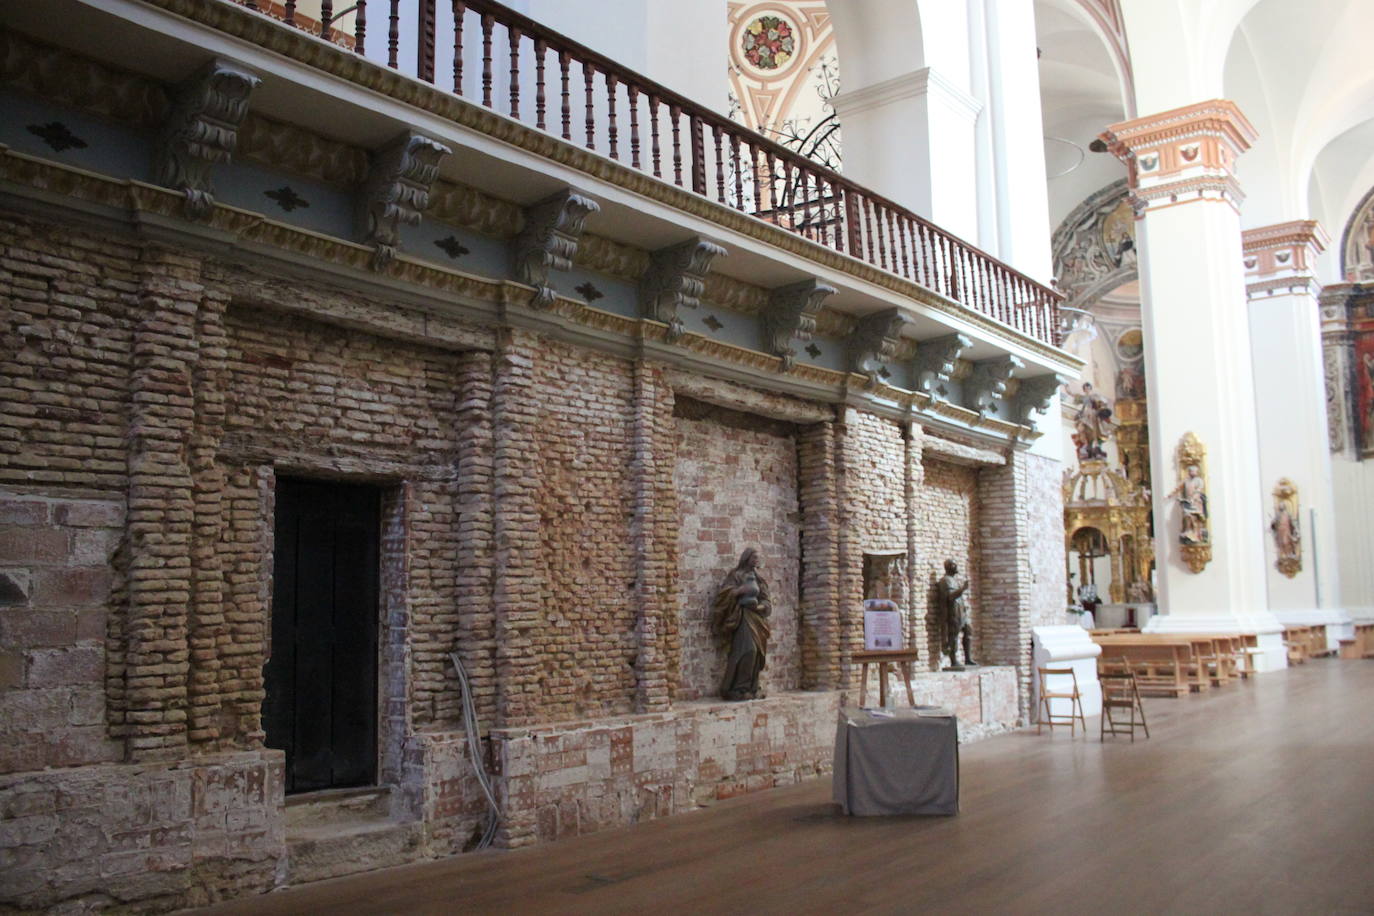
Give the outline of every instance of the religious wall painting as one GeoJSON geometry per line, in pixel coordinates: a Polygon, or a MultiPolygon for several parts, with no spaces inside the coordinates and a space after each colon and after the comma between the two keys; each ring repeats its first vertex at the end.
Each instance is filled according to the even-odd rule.
{"type": "Polygon", "coordinates": [[[1178,482],[1167,498],[1177,500],[1180,517],[1178,540],[1185,565],[1194,573],[1200,572],[1211,559],[1210,505],[1206,466],[1206,449],[1193,432],[1184,433],[1175,453],[1178,482]]]}
{"type": "Polygon", "coordinates": [[[1276,556],[1276,568],[1285,576],[1293,579],[1302,569],[1302,547],[1299,523],[1300,510],[1297,486],[1287,478],[1281,478],[1273,490],[1273,509],[1269,528],[1274,541],[1276,556]]]}
{"type": "Polygon", "coordinates": [[[1366,457],[1374,457],[1374,321],[1370,321],[1368,327],[1359,329],[1355,335],[1354,358],[1354,391],[1356,424],[1360,451],[1366,457]]]}
{"type": "Polygon", "coordinates": [[[1126,182],[1122,180],[1109,185],[1089,196],[1068,215],[1054,232],[1052,242],[1055,282],[1059,290],[1067,296],[1067,307],[1088,310],[1098,298],[1137,278],[1137,261],[1134,235],[1135,219],[1126,182]]]}
{"type": "Polygon", "coordinates": [[[1344,279],[1348,282],[1365,282],[1374,281],[1374,189],[1371,189],[1361,201],[1344,230],[1341,249],[1341,266],[1344,279]]]}

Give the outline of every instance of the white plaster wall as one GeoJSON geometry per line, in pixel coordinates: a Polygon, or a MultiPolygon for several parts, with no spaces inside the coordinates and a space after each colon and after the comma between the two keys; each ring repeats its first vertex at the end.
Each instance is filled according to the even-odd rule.
{"type": "Polygon", "coordinates": [[[1339,457],[1333,460],[1333,478],[1336,497],[1335,516],[1335,535],[1338,540],[1339,571],[1345,608],[1350,617],[1357,622],[1374,622],[1374,461],[1359,462],[1339,457]]]}
{"type": "Polygon", "coordinates": [[[1276,612],[1341,607],[1336,532],[1332,502],[1331,471],[1325,408],[1325,394],[1317,306],[1311,296],[1284,295],[1254,299],[1249,305],[1251,343],[1255,373],[1255,389],[1264,525],[1265,565],[1270,609],[1276,612]],[[1272,490],[1282,476],[1298,485],[1303,539],[1303,569],[1292,579],[1276,569],[1276,547],[1267,527],[1273,511],[1272,490]]]}

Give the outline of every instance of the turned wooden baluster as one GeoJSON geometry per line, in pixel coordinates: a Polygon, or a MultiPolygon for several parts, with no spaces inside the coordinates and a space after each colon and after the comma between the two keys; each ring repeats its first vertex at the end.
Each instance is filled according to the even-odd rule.
{"type": "MultiPolygon", "coordinates": [[[[878,226],[877,236],[878,240],[878,264],[885,272],[888,267],[888,245],[882,237],[882,212],[877,203],[864,198],[864,202],[871,206],[873,220],[878,226]]],[[[867,231],[874,231],[870,225],[867,231]]]]}
{"type": "MultiPolygon", "coordinates": [[[[286,25],[295,26],[296,0],[286,0],[284,7],[284,21],[286,25]]],[[[393,9],[397,1],[399,0],[393,0],[393,9]]],[[[394,62],[392,65],[395,66],[394,62]]]]}
{"type": "Polygon", "coordinates": [[[752,190],[755,215],[760,215],[763,209],[762,204],[762,170],[759,164],[759,149],[751,142],[748,146],[750,153],[750,166],[752,178],[752,190]]]}
{"type": "Polygon", "coordinates": [[[718,124],[712,124],[712,129],[714,145],[717,192],[718,202],[726,204],[726,180],[724,164],[721,129],[718,124]]]}
{"type": "Polygon", "coordinates": [[[546,84],[545,73],[547,46],[546,41],[541,37],[535,39],[534,44],[536,63],[536,127],[542,130],[547,129],[546,120],[546,84]]]}
{"type": "Polygon", "coordinates": [[[655,177],[661,177],[661,156],[658,111],[659,101],[656,96],[648,95],[648,101],[650,117],[652,172],[655,177]]]}
{"type": "Polygon", "coordinates": [[[616,97],[617,81],[615,76],[608,72],[606,76],[606,85],[608,93],[608,132],[609,154],[612,159],[618,160],[618,133],[616,117],[616,97]]]}
{"type": "Polygon", "coordinates": [[[585,118],[586,148],[590,150],[595,150],[595,122],[594,99],[594,86],[595,68],[589,62],[581,61],[584,75],[584,104],[585,118]]]}
{"type": "Polygon", "coordinates": [[[432,84],[434,80],[436,53],[436,33],[437,17],[436,0],[420,0],[418,10],[417,77],[432,84]]]}
{"type": "MultiPolygon", "coordinates": [[[[398,68],[399,28],[399,0],[391,0],[390,7],[388,42],[388,63],[391,68],[398,68]]],[[[290,4],[294,8],[294,1],[290,4]]]]}
{"type": "Polygon", "coordinates": [[[562,138],[571,141],[570,65],[570,58],[567,50],[559,49],[558,54],[561,76],[562,131],[562,138]]]}
{"type": "Polygon", "coordinates": [[[520,90],[519,67],[519,57],[521,33],[518,28],[511,26],[507,28],[510,57],[509,91],[510,109],[510,117],[519,120],[519,94],[520,90]]]}
{"type": "Polygon", "coordinates": [[[333,18],[333,4],[332,0],[322,0],[321,7],[321,37],[327,41],[330,39],[328,35],[333,18]]]}
{"type": "Polygon", "coordinates": [[[845,225],[843,252],[847,246],[849,255],[864,260],[862,228],[860,220],[860,210],[858,196],[852,187],[846,186],[843,191],[844,201],[843,217],[845,225]]]}
{"type": "Polygon", "coordinates": [[[743,189],[742,166],[740,155],[740,143],[738,135],[730,132],[731,160],[734,176],[734,196],[736,209],[744,212],[745,208],[743,189]]]}
{"type": "Polygon", "coordinates": [[[357,0],[356,7],[355,30],[354,36],[355,40],[354,50],[360,55],[365,55],[366,13],[366,0],[357,0]]]}
{"type": "Polygon", "coordinates": [[[779,214],[779,225],[783,226],[791,231],[797,231],[795,188],[793,178],[791,159],[783,158],[782,193],[781,208],[786,214],[786,220],[782,220],[782,213],[779,214]]]}
{"type": "Polygon", "coordinates": [[[886,249],[882,238],[881,227],[881,217],[879,213],[876,220],[878,228],[877,232],[874,231],[874,215],[878,208],[877,204],[865,197],[864,202],[866,231],[869,238],[869,259],[870,263],[886,268],[886,249]],[[877,259],[872,255],[875,242],[877,247],[877,259]]]}
{"type": "Polygon", "coordinates": [[[781,225],[779,210],[780,204],[778,193],[777,173],[772,152],[766,149],[764,153],[765,159],[765,172],[767,183],[770,207],[769,212],[769,218],[774,224],[781,225]]]}
{"type": "Polygon", "coordinates": [[[897,221],[897,228],[900,240],[902,275],[909,280],[911,277],[909,255],[908,247],[909,243],[907,235],[907,224],[908,220],[904,217],[899,217],[897,221]]]}
{"type": "Polygon", "coordinates": [[[817,236],[821,244],[831,247],[829,232],[829,222],[827,204],[827,185],[822,176],[816,175],[816,187],[818,202],[817,227],[818,231],[817,236]]]}
{"type": "Polygon", "coordinates": [[[682,161],[680,141],[680,111],[677,105],[670,103],[668,111],[671,121],[672,145],[675,184],[682,187],[682,161]]]}
{"type": "Polygon", "coordinates": [[[454,21],[453,91],[455,95],[463,96],[464,61],[463,36],[464,19],[466,11],[466,3],[461,0],[452,0],[452,10],[454,21]]]}
{"type": "Polygon", "coordinates": [[[637,169],[641,168],[641,146],[639,130],[638,109],[639,90],[634,82],[627,84],[627,93],[630,117],[631,153],[631,165],[637,169]]]}
{"type": "Polygon", "coordinates": [[[808,181],[810,174],[809,170],[800,167],[798,171],[799,188],[802,206],[802,224],[804,237],[815,240],[816,228],[812,216],[812,205],[810,187],[808,181]]]}
{"type": "Polygon", "coordinates": [[[487,107],[493,107],[492,89],[493,77],[492,35],[494,20],[490,14],[484,13],[481,17],[483,60],[482,83],[482,104],[487,107]]]}
{"type": "Polygon", "coordinates": [[[692,191],[705,197],[708,193],[706,181],[706,163],[704,125],[698,116],[689,113],[688,120],[688,127],[690,134],[691,169],[692,191]]]}

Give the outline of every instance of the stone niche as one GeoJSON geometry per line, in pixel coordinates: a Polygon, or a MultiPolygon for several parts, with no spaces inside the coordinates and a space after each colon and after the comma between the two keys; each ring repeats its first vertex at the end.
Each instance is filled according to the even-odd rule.
{"type": "Polygon", "coordinates": [[[725,658],[710,632],[711,606],[716,588],[747,546],[757,549],[764,563],[760,570],[769,587],[773,608],[767,665],[761,683],[767,693],[795,690],[802,686],[798,633],[801,520],[798,485],[797,427],[791,424],[679,397],[674,404],[675,468],[679,539],[680,586],[681,680],[677,696],[680,701],[716,698],[725,658]]]}

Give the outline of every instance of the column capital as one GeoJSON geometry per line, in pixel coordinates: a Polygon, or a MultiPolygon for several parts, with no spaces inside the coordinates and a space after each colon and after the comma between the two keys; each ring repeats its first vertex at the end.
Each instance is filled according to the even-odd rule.
{"type": "Polygon", "coordinates": [[[1100,137],[1107,149],[1128,165],[1130,186],[1138,216],[1151,209],[1199,201],[1224,202],[1238,210],[1244,196],[1234,176],[1235,160],[1257,139],[1257,132],[1235,103],[1225,99],[1215,99],[1111,125],[1100,137]]]}
{"type": "Polygon", "coordinates": [[[1295,220],[1247,230],[1242,233],[1243,262],[1246,276],[1248,298],[1252,300],[1277,294],[1294,293],[1316,295],[1320,288],[1315,276],[1315,259],[1326,247],[1331,238],[1316,220],[1295,220]]]}

